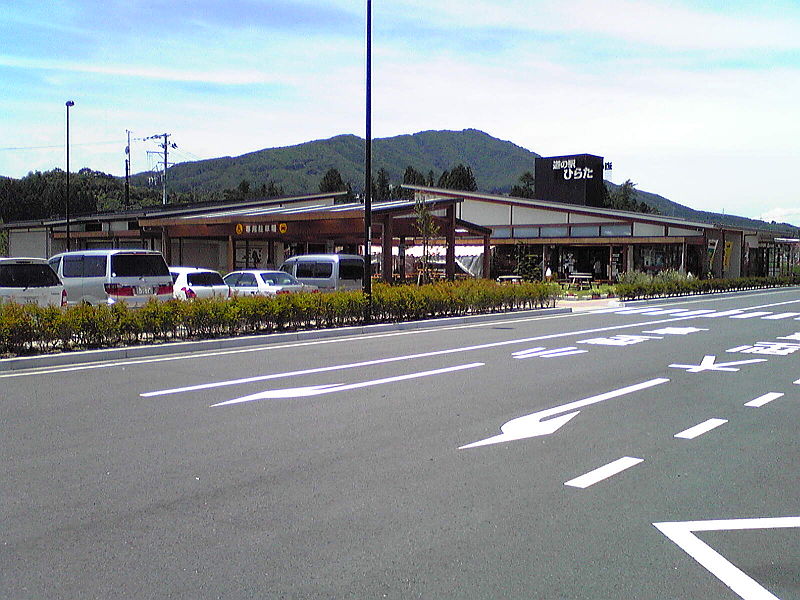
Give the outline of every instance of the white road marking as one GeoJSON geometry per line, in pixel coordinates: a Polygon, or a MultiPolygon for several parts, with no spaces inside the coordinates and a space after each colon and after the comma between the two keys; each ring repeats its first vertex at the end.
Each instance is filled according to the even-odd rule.
{"type": "MultiPolygon", "coordinates": [[[[141,393],[141,397],[149,397],[202,390],[295,376],[369,366],[407,360],[501,347],[511,345],[521,344],[573,336],[580,336],[588,334],[674,322],[680,318],[670,319],[605,327],[571,332],[567,332],[482,344],[386,358],[310,369],[213,382],[141,393]]],[[[298,346],[312,345],[314,342],[299,344],[283,345],[279,348],[292,348],[298,346]]],[[[224,354],[236,353],[236,351],[219,353],[224,354]]],[[[266,348],[259,348],[263,352],[266,348]]],[[[347,338],[351,341],[356,338],[347,338]]]]}
{"type": "Polygon", "coordinates": [[[669,327],[651,331],[645,331],[642,333],[647,333],[665,335],[685,335],[698,332],[704,331],[708,331],[708,329],[691,327],[669,327]]]}
{"type": "Polygon", "coordinates": [[[789,318],[798,316],[800,313],[794,312],[785,312],[763,317],[764,320],[777,320],[789,318]]]}
{"type": "Polygon", "coordinates": [[[655,523],[652,524],[694,559],[731,589],[744,600],[780,600],[775,596],[694,535],[697,531],[723,531],[792,528],[800,527],[800,517],[781,517],[777,518],[767,518],[655,523]]]}
{"type": "Polygon", "coordinates": [[[717,312],[716,310],[706,309],[702,309],[700,310],[696,310],[680,314],[680,317],[685,317],[704,316],[712,314],[717,312]]]}
{"type": "Polygon", "coordinates": [[[720,371],[735,372],[740,370],[733,365],[741,365],[762,362],[766,362],[768,359],[754,359],[724,363],[715,363],[715,356],[711,355],[706,355],[702,360],[700,365],[676,364],[670,364],[670,368],[676,368],[685,369],[690,373],[697,373],[710,370],[715,371],[720,371]]]}
{"type": "Polygon", "coordinates": [[[773,314],[769,311],[754,311],[756,312],[751,312],[738,315],[731,316],[730,319],[746,319],[753,318],[773,314]]]}
{"type": "Polygon", "coordinates": [[[581,411],[577,411],[555,418],[549,418],[564,412],[590,405],[669,382],[669,379],[658,378],[581,400],[537,412],[510,420],[501,426],[501,434],[462,446],[458,449],[464,449],[513,441],[543,435],[552,434],[574,417],[581,411]]]}
{"type": "Polygon", "coordinates": [[[567,482],[563,485],[584,489],[623,471],[644,461],[643,459],[626,456],[571,480],[567,482]]]}
{"type": "MultiPolygon", "coordinates": [[[[130,366],[134,365],[218,357],[244,353],[265,352],[277,350],[331,344],[336,344],[362,340],[436,333],[447,331],[493,327],[501,323],[505,325],[519,323],[527,323],[546,320],[556,320],[594,314],[600,311],[589,311],[575,313],[526,317],[448,326],[432,325],[428,328],[382,333],[355,334],[350,336],[277,344],[266,344],[262,346],[203,352],[192,352],[188,348],[186,354],[111,361],[99,361],[95,363],[53,367],[35,368],[0,374],[0,379],[55,374],[78,371],[130,366]]],[[[532,338],[528,340],[539,340],[588,334],[597,332],[662,324],[682,320],[682,315],[671,318],[563,333],[532,338]]],[[[789,292],[784,290],[766,291],[738,296],[739,299],[754,298],[762,298],[766,295],[781,295],[789,292]]],[[[748,310],[791,304],[797,304],[800,300],[790,300],[750,307],[748,310]]],[[[704,297],[697,300],[682,300],[681,304],[694,304],[714,301],[718,299],[704,297]]],[[[719,313],[710,316],[723,316],[719,313]]]]}
{"type": "Polygon", "coordinates": [[[274,390],[270,390],[214,404],[210,407],[215,407],[248,402],[267,399],[280,399],[313,396],[342,391],[357,389],[401,381],[436,375],[480,367],[486,363],[471,363],[463,365],[408,374],[349,384],[331,384],[274,390]]]}
{"type": "Polygon", "coordinates": [[[744,310],[736,309],[731,310],[723,311],[710,314],[704,315],[704,318],[718,318],[731,316],[740,314],[744,312],[744,310]]]}
{"type": "Polygon", "coordinates": [[[763,395],[748,402],[744,404],[744,406],[753,407],[761,407],[774,400],[785,395],[782,393],[772,392],[763,395]]]}
{"type": "Polygon", "coordinates": [[[524,359],[537,357],[544,358],[552,358],[589,352],[586,350],[580,350],[576,347],[568,347],[552,349],[549,350],[543,347],[539,347],[512,353],[512,356],[516,359],[524,359]]]}
{"type": "Polygon", "coordinates": [[[705,433],[714,429],[728,422],[726,419],[711,418],[710,419],[674,435],[675,438],[690,439],[688,440],[694,439],[705,433]]]}

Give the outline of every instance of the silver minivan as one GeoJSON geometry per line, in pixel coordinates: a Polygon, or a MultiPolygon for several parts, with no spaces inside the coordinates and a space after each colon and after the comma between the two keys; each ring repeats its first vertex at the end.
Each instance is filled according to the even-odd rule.
{"type": "Polygon", "coordinates": [[[314,255],[301,255],[288,258],[279,269],[294,276],[303,283],[315,286],[321,291],[353,290],[362,288],[365,269],[365,263],[364,258],[358,255],[340,254],[318,254],[314,255]]]}
{"type": "Polygon", "coordinates": [[[115,249],[113,250],[86,250],[66,252],[51,257],[48,262],[64,284],[67,291],[67,298],[70,305],[85,302],[92,305],[111,304],[122,301],[132,307],[140,307],[153,297],[161,302],[173,298],[173,281],[166,263],[161,253],[149,250],[115,249]]]}

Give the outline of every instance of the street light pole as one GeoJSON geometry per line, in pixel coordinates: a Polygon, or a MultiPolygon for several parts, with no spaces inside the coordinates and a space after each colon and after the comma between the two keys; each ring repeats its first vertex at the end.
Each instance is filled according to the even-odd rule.
{"type": "Polygon", "coordinates": [[[365,322],[371,322],[371,279],[372,275],[371,254],[372,225],[371,204],[371,0],[367,0],[366,29],[366,129],[365,136],[366,140],[365,159],[365,189],[364,212],[364,251],[365,267],[363,283],[363,290],[366,297],[365,322]]]}
{"type": "Polygon", "coordinates": [[[69,134],[69,110],[75,103],[71,100],[66,101],[66,197],[65,206],[66,228],[66,250],[70,251],[70,189],[69,185],[70,177],[69,154],[70,149],[69,134]]]}

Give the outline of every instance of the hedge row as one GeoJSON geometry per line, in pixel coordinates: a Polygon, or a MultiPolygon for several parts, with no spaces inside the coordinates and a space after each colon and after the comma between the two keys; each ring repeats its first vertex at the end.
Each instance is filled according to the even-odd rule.
{"type": "Polygon", "coordinates": [[[685,279],[644,281],[633,283],[621,283],[614,286],[615,293],[620,299],[627,300],[661,297],[692,295],[718,292],[780,287],[796,285],[800,285],[800,275],[777,277],[749,277],[730,279],[685,279]]]}
{"type": "MultiPolygon", "coordinates": [[[[25,354],[131,345],[161,341],[189,340],[321,327],[336,327],[363,324],[367,300],[361,291],[324,294],[288,294],[269,297],[245,296],[224,300],[171,301],[164,303],[151,302],[139,309],[131,310],[123,303],[107,306],[39,307],[35,305],[0,304],[0,354],[25,354]]],[[[501,285],[485,280],[470,280],[456,283],[446,282],[422,286],[397,286],[375,285],[372,294],[372,322],[392,322],[520,309],[542,308],[554,305],[560,291],[558,284],[528,283],[520,285],[501,285]]]]}

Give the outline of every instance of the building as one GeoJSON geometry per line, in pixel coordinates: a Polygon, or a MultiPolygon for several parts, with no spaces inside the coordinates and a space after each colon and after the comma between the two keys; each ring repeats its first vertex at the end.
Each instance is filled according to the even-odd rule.
{"type": "MultiPolygon", "coordinates": [[[[447,277],[456,276],[458,255],[472,257],[469,271],[487,278],[514,272],[523,260],[533,276],[542,277],[548,268],[556,277],[565,278],[574,273],[590,274],[594,280],[615,281],[622,273],[633,270],[651,273],[672,269],[701,276],[781,275],[800,263],[800,242],[763,231],[752,231],[656,215],[606,209],[585,204],[529,199],[420,186],[403,186],[428,207],[440,232],[430,243],[441,247],[444,254],[438,261],[447,277]]],[[[357,202],[342,203],[344,193],[330,193],[233,203],[183,206],[157,206],[122,212],[79,216],[70,220],[71,248],[147,248],[162,251],[170,265],[201,266],[223,271],[252,267],[278,267],[287,256],[315,252],[364,253],[363,205],[357,202]]],[[[420,252],[407,250],[420,245],[414,199],[373,203],[373,243],[381,249],[374,254],[375,270],[388,280],[413,270],[405,260],[420,252]]],[[[1,226],[8,232],[9,255],[48,257],[66,249],[66,221],[52,220],[9,223],[1,226]]],[[[559,167],[580,169],[578,162],[559,167]]]]}

